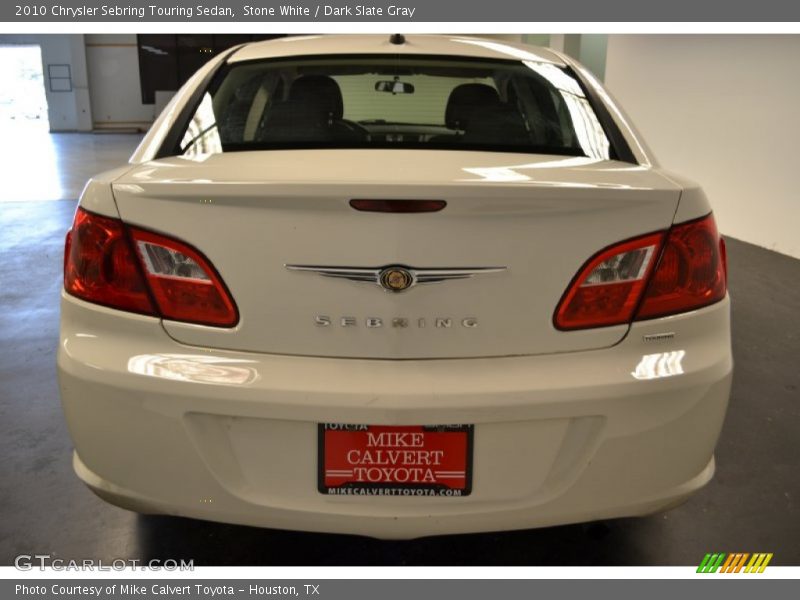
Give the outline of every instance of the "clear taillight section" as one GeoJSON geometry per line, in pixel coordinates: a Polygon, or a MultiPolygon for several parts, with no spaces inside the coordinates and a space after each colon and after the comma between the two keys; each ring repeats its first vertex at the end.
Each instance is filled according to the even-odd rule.
{"type": "Polygon", "coordinates": [[[222,281],[208,261],[196,250],[181,242],[147,231],[131,228],[131,235],[136,245],[138,255],[142,262],[149,285],[161,315],[166,319],[219,326],[234,326],[238,319],[236,308],[222,281]]]}
{"type": "Polygon", "coordinates": [[[630,322],[637,306],[648,277],[652,269],[663,239],[663,233],[656,233],[624,242],[602,251],[589,260],[581,270],[565,294],[556,312],[555,325],[560,329],[576,329],[614,325],[630,322]]]}
{"type": "Polygon", "coordinates": [[[727,270],[724,242],[719,236],[713,216],[709,215],[703,218],[673,226],[668,232],[650,234],[612,246],[589,260],[573,281],[556,310],[554,321],[557,328],[565,330],[607,326],[660,317],[696,309],[712,304],[724,298],[727,290],[727,270]]]}
{"type": "Polygon", "coordinates": [[[238,314],[235,305],[223,282],[209,262],[195,249],[179,241],[151,232],[126,226],[119,220],[97,215],[79,208],[71,231],[67,234],[64,272],[65,288],[68,293],[87,301],[114,308],[186,322],[208,325],[230,327],[238,322],[238,314]]]}

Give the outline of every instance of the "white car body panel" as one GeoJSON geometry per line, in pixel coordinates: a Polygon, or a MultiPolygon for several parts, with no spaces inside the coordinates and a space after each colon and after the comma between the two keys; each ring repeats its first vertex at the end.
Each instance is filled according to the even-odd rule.
{"type": "Polygon", "coordinates": [[[614,345],[627,333],[627,325],[562,333],[552,326],[552,313],[570,280],[587,257],[599,249],[639,233],[659,230],[671,221],[678,205],[679,188],[652,170],[625,163],[568,157],[410,150],[293,150],[228,154],[213,155],[200,162],[182,158],[155,161],[131,170],[112,185],[121,218],[131,224],[164,231],[201,249],[222,274],[239,305],[240,323],[230,330],[165,321],[165,328],[176,340],[196,346],[299,355],[375,358],[440,358],[521,355],[589,349],[614,345]],[[507,267],[506,272],[412,289],[402,294],[391,294],[356,283],[291,272],[283,266],[291,263],[360,266],[403,264],[413,267],[507,267]],[[347,203],[352,197],[376,199],[446,199],[448,212],[437,215],[355,213],[347,203]],[[314,326],[314,316],[355,317],[359,324],[345,329],[335,323],[324,333],[314,326]],[[456,325],[446,330],[413,327],[420,317],[430,322],[437,317],[451,318],[456,325]],[[387,324],[394,317],[409,318],[412,327],[400,330],[387,324]],[[369,317],[382,318],[387,326],[370,329],[363,323],[369,317]],[[464,318],[477,318],[479,326],[465,329],[457,324],[464,318]],[[554,248],[553,237],[572,241],[554,248]],[[214,226],[223,219],[228,225],[222,230],[214,226]],[[459,240],[475,240],[466,247],[459,240]]]}
{"type": "Polygon", "coordinates": [[[563,57],[549,49],[511,42],[459,35],[406,35],[404,44],[392,44],[388,35],[373,34],[367,35],[313,35],[288,37],[249,44],[231,58],[231,62],[242,62],[266,57],[275,58],[306,55],[357,54],[370,54],[452,56],[508,60],[528,60],[559,65],[565,64],[563,57]]]}
{"type": "Polygon", "coordinates": [[[279,528],[359,534],[387,538],[524,528],[652,513],[679,503],[713,476],[713,451],[730,395],[731,367],[728,300],[687,315],[636,323],[625,340],[612,349],[545,356],[450,360],[392,361],[279,356],[191,348],[169,339],[156,319],[99,308],[65,295],[58,365],[65,412],[76,449],[75,464],[78,475],[101,497],[132,510],[279,528]],[[475,424],[476,449],[473,494],[463,498],[370,498],[325,496],[316,492],[316,422],[323,421],[381,424],[439,423],[455,416],[475,424]],[[674,338],[661,342],[645,342],[644,335],[674,332],[674,338]],[[657,354],[664,368],[642,369],[642,365],[659,365],[647,358],[657,354]],[[677,354],[683,358],[676,364],[662,359],[677,354]]]}
{"type": "Polygon", "coordinates": [[[588,72],[567,57],[549,50],[468,37],[411,35],[403,46],[389,43],[388,36],[309,36],[252,44],[209,61],[173,98],[125,167],[99,175],[88,183],[79,205],[86,210],[176,238],[198,249],[219,272],[238,307],[239,323],[228,328],[197,325],[111,309],[63,293],[58,368],[62,402],[75,447],[76,474],[101,497],[128,509],[260,526],[394,538],[532,527],[652,513],[678,503],[712,479],[714,453],[731,390],[730,299],[687,312],[620,325],[560,332],[552,323],[556,305],[587,258],[613,244],[708,215],[711,206],[697,184],[659,168],[626,116],[588,72]],[[163,142],[198,87],[223,61],[333,54],[415,54],[521,60],[571,66],[595,89],[632,152],[635,162],[507,152],[389,149],[319,149],[253,151],[157,158],[163,142]],[[463,497],[328,496],[317,491],[318,424],[327,422],[372,425],[474,424],[473,493],[463,497]],[[397,264],[418,268],[506,268],[502,271],[390,293],[374,285],[287,270],[286,265],[377,267],[397,264]],[[355,212],[348,203],[353,199],[445,200],[446,212],[418,214],[355,212]],[[392,317],[426,318],[427,327],[389,328],[392,317]],[[430,327],[436,317],[452,319],[452,327],[430,327]],[[332,319],[329,328],[314,325],[319,314],[332,319]],[[353,316],[356,326],[336,326],[339,319],[353,316]],[[367,318],[380,318],[385,327],[366,327],[367,318]],[[477,327],[459,327],[462,318],[476,319],[477,327]]]}

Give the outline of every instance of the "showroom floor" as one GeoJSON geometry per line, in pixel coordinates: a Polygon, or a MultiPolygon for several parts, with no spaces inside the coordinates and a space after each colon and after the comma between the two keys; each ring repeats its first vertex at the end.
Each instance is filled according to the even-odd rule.
{"type": "Polygon", "coordinates": [[[45,126],[37,123],[0,122],[0,138],[14,140],[14,144],[0,144],[0,163],[14,168],[3,168],[3,185],[0,194],[0,202],[6,201],[76,199],[89,177],[102,171],[117,167],[126,163],[142,136],[138,135],[113,133],[81,134],[66,133],[50,135],[45,126]]]}
{"type": "Polygon", "coordinates": [[[800,434],[800,261],[734,240],[728,241],[736,368],[731,405],[717,453],[718,471],[713,481],[684,505],[670,512],[645,518],[508,533],[440,537],[407,542],[384,542],[355,537],[283,532],[162,517],[141,517],[103,503],[84,487],[71,472],[71,446],[59,405],[55,369],[63,236],[70,223],[78,193],[87,175],[124,160],[138,141],[137,136],[64,134],[46,137],[44,155],[26,149],[26,160],[39,160],[20,169],[5,169],[0,201],[0,454],[0,503],[4,513],[0,526],[0,564],[11,564],[18,554],[48,554],[62,559],[169,558],[194,559],[196,564],[253,564],[588,565],[696,565],[707,551],[774,552],[773,564],[800,564],[800,455],[791,454],[800,434]]]}

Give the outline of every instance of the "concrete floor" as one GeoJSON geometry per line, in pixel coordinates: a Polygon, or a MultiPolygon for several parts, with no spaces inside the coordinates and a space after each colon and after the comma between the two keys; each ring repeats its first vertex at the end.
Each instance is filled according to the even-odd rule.
{"type": "Polygon", "coordinates": [[[13,201],[73,200],[78,198],[87,180],[95,174],[125,164],[143,136],[136,134],[102,133],[94,134],[66,133],[49,134],[46,128],[35,122],[0,121],[0,139],[14,139],[14,144],[0,144],[0,164],[14,166],[3,170],[3,184],[0,190],[0,202],[13,201]]]}
{"type": "MultiPolygon", "coordinates": [[[[102,558],[192,558],[196,564],[441,565],[692,565],[708,551],[774,552],[773,564],[800,564],[800,265],[799,261],[735,240],[728,240],[736,368],[731,406],[717,453],[718,472],[711,484],[676,510],[645,518],[508,533],[440,537],[407,542],[384,542],[355,537],[266,530],[163,517],[141,517],[103,503],[81,485],[71,470],[71,445],[61,413],[55,377],[55,357],[63,238],[75,207],[74,201],[38,202],[28,197],[29,202],[0,202],[0,456],[0,565],[11,564],[17,554],[47,553],[63,559],[102,558]]],[[[78,180],[112,155],[126,157],[138,138],[95,136],[54,137],[53,144],[63,152],[83,148],[70,159],[72,184],[60,169],[55,180],[75,198],[78,180]]],[[[14,196],[6,191],[0,200],[14,196]]]]}

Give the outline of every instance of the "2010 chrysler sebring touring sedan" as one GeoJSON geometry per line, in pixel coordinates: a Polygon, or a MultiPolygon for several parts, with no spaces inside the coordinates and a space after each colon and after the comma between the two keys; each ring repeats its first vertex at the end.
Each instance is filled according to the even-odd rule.
{"type": "Polygon", "coordinates": [[[63,406],[74,443],[75,472],[99,497],[132,510],[270,527],[400,538],[449,533],[524,528],[651,513],[678,503],[708,482],[714,473],[714,450],[728,402],[732,369],[725,250],[708,203],[699,186],[661,169],[619,108],[588,71],[558,52],[474,38],[394,35],[288,38],[236,47],[212,59],[175,95],[125,167],[99,175],[87,184],[66,242],[58,368],[63,406]]]}

